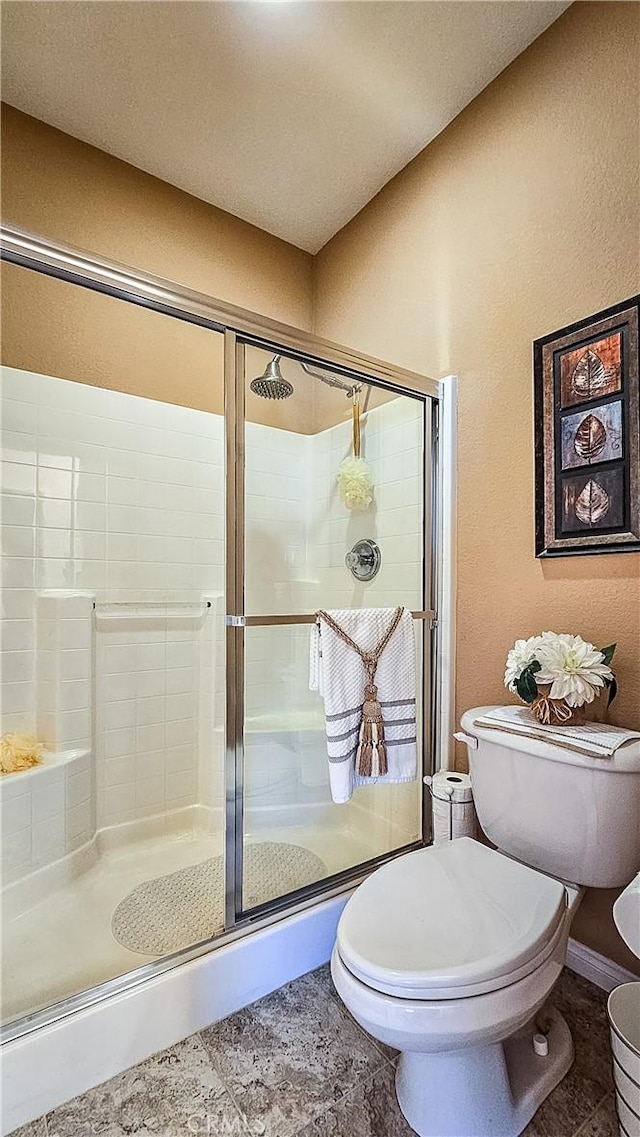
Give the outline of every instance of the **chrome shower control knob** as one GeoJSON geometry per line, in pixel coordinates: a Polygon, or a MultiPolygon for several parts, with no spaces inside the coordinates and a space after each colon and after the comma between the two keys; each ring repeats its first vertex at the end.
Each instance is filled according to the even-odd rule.
{"type": "Polygon", "coordinates": [[[381,556],[380,549],[372,539],[364,539],[357,542],[350,551],[346,554],[345,563],[353,575],[358,581],[365,582],[372,580],[378,572],[381,562],[381,556]]]}

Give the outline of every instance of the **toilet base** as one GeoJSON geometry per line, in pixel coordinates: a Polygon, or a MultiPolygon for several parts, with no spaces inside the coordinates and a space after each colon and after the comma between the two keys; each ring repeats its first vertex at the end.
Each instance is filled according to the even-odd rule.
{"type": "Polygon", "coordinates": [[[547,1004],[526,1026],[503,1042],[442,1052],[402,1052],[395,1077],[399,1105],[406,1119],[420,1137],[518,1137],[541,1104],[568,1071],[573,1061],[574,1049],[568,1026],[558,1010],[547,1004]],[[537,1031],[536,1022],[545,1023],[548,1045],[548,1056],[539,1056],[534,1052],[532,1038],[537,1031]]]}

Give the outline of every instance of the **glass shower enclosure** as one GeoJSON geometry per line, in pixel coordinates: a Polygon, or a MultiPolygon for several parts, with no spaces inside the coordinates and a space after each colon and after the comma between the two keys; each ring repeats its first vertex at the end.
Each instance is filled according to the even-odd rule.
{"type": "Polygon", "coordinates": [[[436,741],[438,384],[127,268],[8,229],[3,232],[3,739],[30,736],[34,762],[0,774],[2,815],[4,1032],[10,1038],[182,962],[353,883],[377,864],[431,838],[421,778],[433,769],[436,741]],[[318,609],[394,608],[400,604],[412,611],[418,669],[416,697],[418,766],[416,781],[359,786],[346,804],[331,801],[323,702],[309,682],[310,636],[318,609]],[[361,509],[347,508],[337,478],[358,445],[374,486],[372,500],[361,509]]]}

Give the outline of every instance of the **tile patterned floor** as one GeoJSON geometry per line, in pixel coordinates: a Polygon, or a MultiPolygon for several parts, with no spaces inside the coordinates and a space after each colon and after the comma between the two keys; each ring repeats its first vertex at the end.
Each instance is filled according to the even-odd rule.
{"type": "MultiPolygon", "coordinates": [[[[394,1094],[394,1054],[379,1046],[355,1024],[333,990],[327,966],[297,980],[229,1018],[179,1043],[15,1132],[14,1137],[284,1137],[412,1137],[413,1131],[402,1117],[394,1094]]],[[[612,1090],[612,1077],[604,993],[568,970],[563,973],[553,998],[571,1026],[577,1057],[569,1074],[545,1102],[525,1131],[524,1137],[618,1137],[612,1090]]]]}

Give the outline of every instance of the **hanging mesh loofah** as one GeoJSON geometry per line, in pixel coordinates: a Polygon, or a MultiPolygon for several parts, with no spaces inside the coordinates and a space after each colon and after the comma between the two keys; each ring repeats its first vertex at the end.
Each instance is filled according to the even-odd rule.
{"type": "Polygon", "coordinates": [[[364,460],[358,457],[349,457],[342,462],[338,476],[338,484],[340,500],[349,510],[363,510],[369,507],[373,500],[373,491],[374,487],[372,477],[364,460]]]}
{"type": "Polygon", "coordinates": [[[337,480],[340,500],[349,510],[363,510],[369,507],[373,500],[374,483],[370,472],[366,464],[360,455],[361,449],[359,391],[355,391],[353,395],[353,456],[345,459],[341,464],[337,480]]]}

